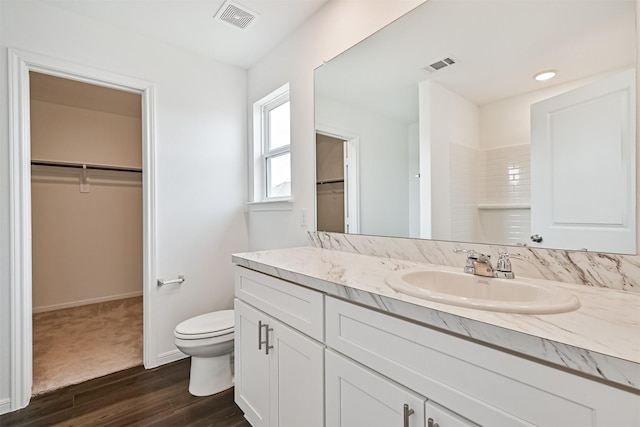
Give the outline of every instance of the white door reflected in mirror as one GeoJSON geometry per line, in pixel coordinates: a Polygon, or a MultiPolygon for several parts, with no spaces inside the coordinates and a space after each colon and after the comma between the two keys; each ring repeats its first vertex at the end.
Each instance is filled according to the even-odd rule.
{"type": "MultiPolygon", "coordinates": [[[[635,74],[634,70],[626,70],[532,105],[531,178],[531,216],[532,232],[543,235],[544,239],[539,245],[565,249],[584,248],[607,252],[619,252],[636,253],[635,186],[635,74]]],[[[531,245],[537,244],[533,239],[531,245]]]]}

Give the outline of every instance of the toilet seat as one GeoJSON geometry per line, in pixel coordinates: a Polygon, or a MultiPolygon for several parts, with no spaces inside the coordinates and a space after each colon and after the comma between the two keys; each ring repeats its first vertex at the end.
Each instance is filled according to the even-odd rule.
{"type": "Polygon", "coordinates": [[[234,310],[222,310],[201,315],[191,318],[180,323],[175,329],[174,333],[176,338],[190,340],[210,338],[233,334],[234,330],[234,310]]]}

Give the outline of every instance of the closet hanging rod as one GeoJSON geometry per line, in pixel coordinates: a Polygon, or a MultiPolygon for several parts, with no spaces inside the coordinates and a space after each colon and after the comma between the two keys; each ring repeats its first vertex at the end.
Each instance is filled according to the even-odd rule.
{"type": "Polygon", "coordinates": [[[324,184],[343,183],[344,183],[344,179],[334,179],[330,180],[318,180],[316,184],[320,185],[324,184]]]}
{"type": "Polygon", "coordinates": [[[140,173],[143,171],[139,168],[134,168],[117,166],[101,165],[83,164],[71,163],[48,161],[44,161],[35,160],[31,161],[31,166],[49,166],[69,168],[83,169],[84,165],[88,169],[111,171],[116,171],[133,172],[140,173]]]}

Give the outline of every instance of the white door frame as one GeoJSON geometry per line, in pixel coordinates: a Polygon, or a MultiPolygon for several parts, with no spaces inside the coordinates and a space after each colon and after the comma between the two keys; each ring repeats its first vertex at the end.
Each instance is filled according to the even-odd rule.
{"type": "Polygon", "coordinates": [[[143,178],[143,298],[144,324],[143,360],[146,368],[156,365],[157,343],[151,330],[153,316],[150,298],[151,290],[155,288],[156,264],[155,193],[154,84],[149,82],[107,72],[16,49],[8,49],[9,120],[10,226],[10,334],[11,411],[27,406],[31,396],[32,380],[32,261],[31,222],[31,176],[29,72],[32,71],[87,83],[142,94],[142,154],[143,178]]]}
{"type": "MultiPolygon", "coordinates": [[[[320,134],[345,141],[344,151],[345,187],[344,202],[345,210],[344,214],[345,218],[345,233],[352,234],[358,234],[360,221],[359,206],[359,138],[345,131],[321,124],[316,124],[316,134],[320,134]]],[[[317,231],[317,193],[315,199],[316,224],[315,228],[317,231]]],[[[315,190],[317,190],[317,186],[314,186],[315,190]]]]}

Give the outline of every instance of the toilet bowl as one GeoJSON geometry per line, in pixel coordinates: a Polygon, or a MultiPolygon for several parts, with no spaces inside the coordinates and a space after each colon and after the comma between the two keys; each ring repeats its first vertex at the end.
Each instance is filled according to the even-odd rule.
{"type": "Polygon", "coordinates": [[[225,390],[233,386],[233,374],[231,364],[231,357],[234,346],[234,310],[224,310],[204,314],[186,320],[177,325],[174,332],[176,347],[182,352],[191,356],[189,391],[193,396],[208,396],[225,390]]]}

